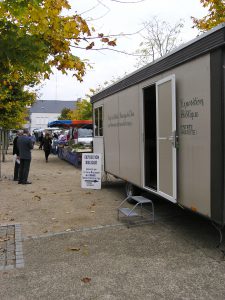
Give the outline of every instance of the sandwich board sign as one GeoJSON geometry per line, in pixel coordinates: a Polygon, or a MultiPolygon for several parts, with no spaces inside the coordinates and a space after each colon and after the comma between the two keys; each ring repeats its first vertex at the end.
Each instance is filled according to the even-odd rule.
{"type": "Polygon", "coordinates": [[[82,171],[81,186],[82,188],[93,189],[101,189],[101,154],[95,153],[83,153],[82,156],[82,171]]]}

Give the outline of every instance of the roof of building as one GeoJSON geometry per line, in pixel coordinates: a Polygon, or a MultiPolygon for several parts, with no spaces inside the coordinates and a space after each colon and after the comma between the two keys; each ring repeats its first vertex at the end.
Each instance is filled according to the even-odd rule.
{"type": "Polygon", "coordinates": [[[144,81],[157,75],[161,73],[169,70],[175,67],[191,60],[201,55],[203,55],[220,47],[224,47],[225,43],[225,23],[221,23],[221,24],[205,33],[175,49],[164,56],[153,62],[137,70],[121,79],[115,83],[107,87],[91,97],[91,101],[92,103],[114,94],[120,91],[144,81]]]}
{"type": "Polygon", "coordinates": [[[75,109],[76,105],[76,101],[69,101],[51,100],[37,100],[32,106],[30,109],[30,113],[58,113],[60,114],[63,108],[75,109]]]}

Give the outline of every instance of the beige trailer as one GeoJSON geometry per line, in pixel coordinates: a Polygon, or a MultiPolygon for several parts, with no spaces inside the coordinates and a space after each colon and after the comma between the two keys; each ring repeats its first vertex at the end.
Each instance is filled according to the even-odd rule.
{"type": "Polygon", "coordinates": [[[128,182],[129,193],[133,186],[161,196],[168,200],[206,216],[221,225],[225,224],[225,190],[224,185],[225,157],[225,117],[224,97],[225,93],[225,23],[202,35],[165,56],[133,73],[92,97],[94,120],[95,125],[93,145],[95,153],[102,153],[104,171],[122,179],[128,182]]]}

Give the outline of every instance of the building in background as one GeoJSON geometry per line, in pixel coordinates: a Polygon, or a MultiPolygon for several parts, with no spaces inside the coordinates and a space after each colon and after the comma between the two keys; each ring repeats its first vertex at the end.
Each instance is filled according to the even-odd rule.
{"type": "Polygon", "coordinates": [[[30,112],[30,123],[29,127],[31,133],[35,129],[44,129],[48,127],[48,122],[52,121],[57,120],[60,115],[63,108],[75,109],[76,107],[76,101],[69,101],[49,100],[37,100],[29,110],[30,112]]]}

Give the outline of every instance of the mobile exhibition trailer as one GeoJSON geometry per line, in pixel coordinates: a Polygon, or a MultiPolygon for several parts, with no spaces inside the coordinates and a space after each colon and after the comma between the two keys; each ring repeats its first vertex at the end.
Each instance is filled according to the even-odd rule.
{"type": "Polygon", "coordinates": [[[206,216],[220,225],[225,225],[225,189],[224,185],[225,169],[225,95],[225,22],[211,30],[156,61],[140,69],[100,92],[92,97],[94,120],[95,127],[93,144],[95,153],[102,153],[104,165],[104,171],[122,179],[133,185],[163,197],[173,202],[206,216]]]}

